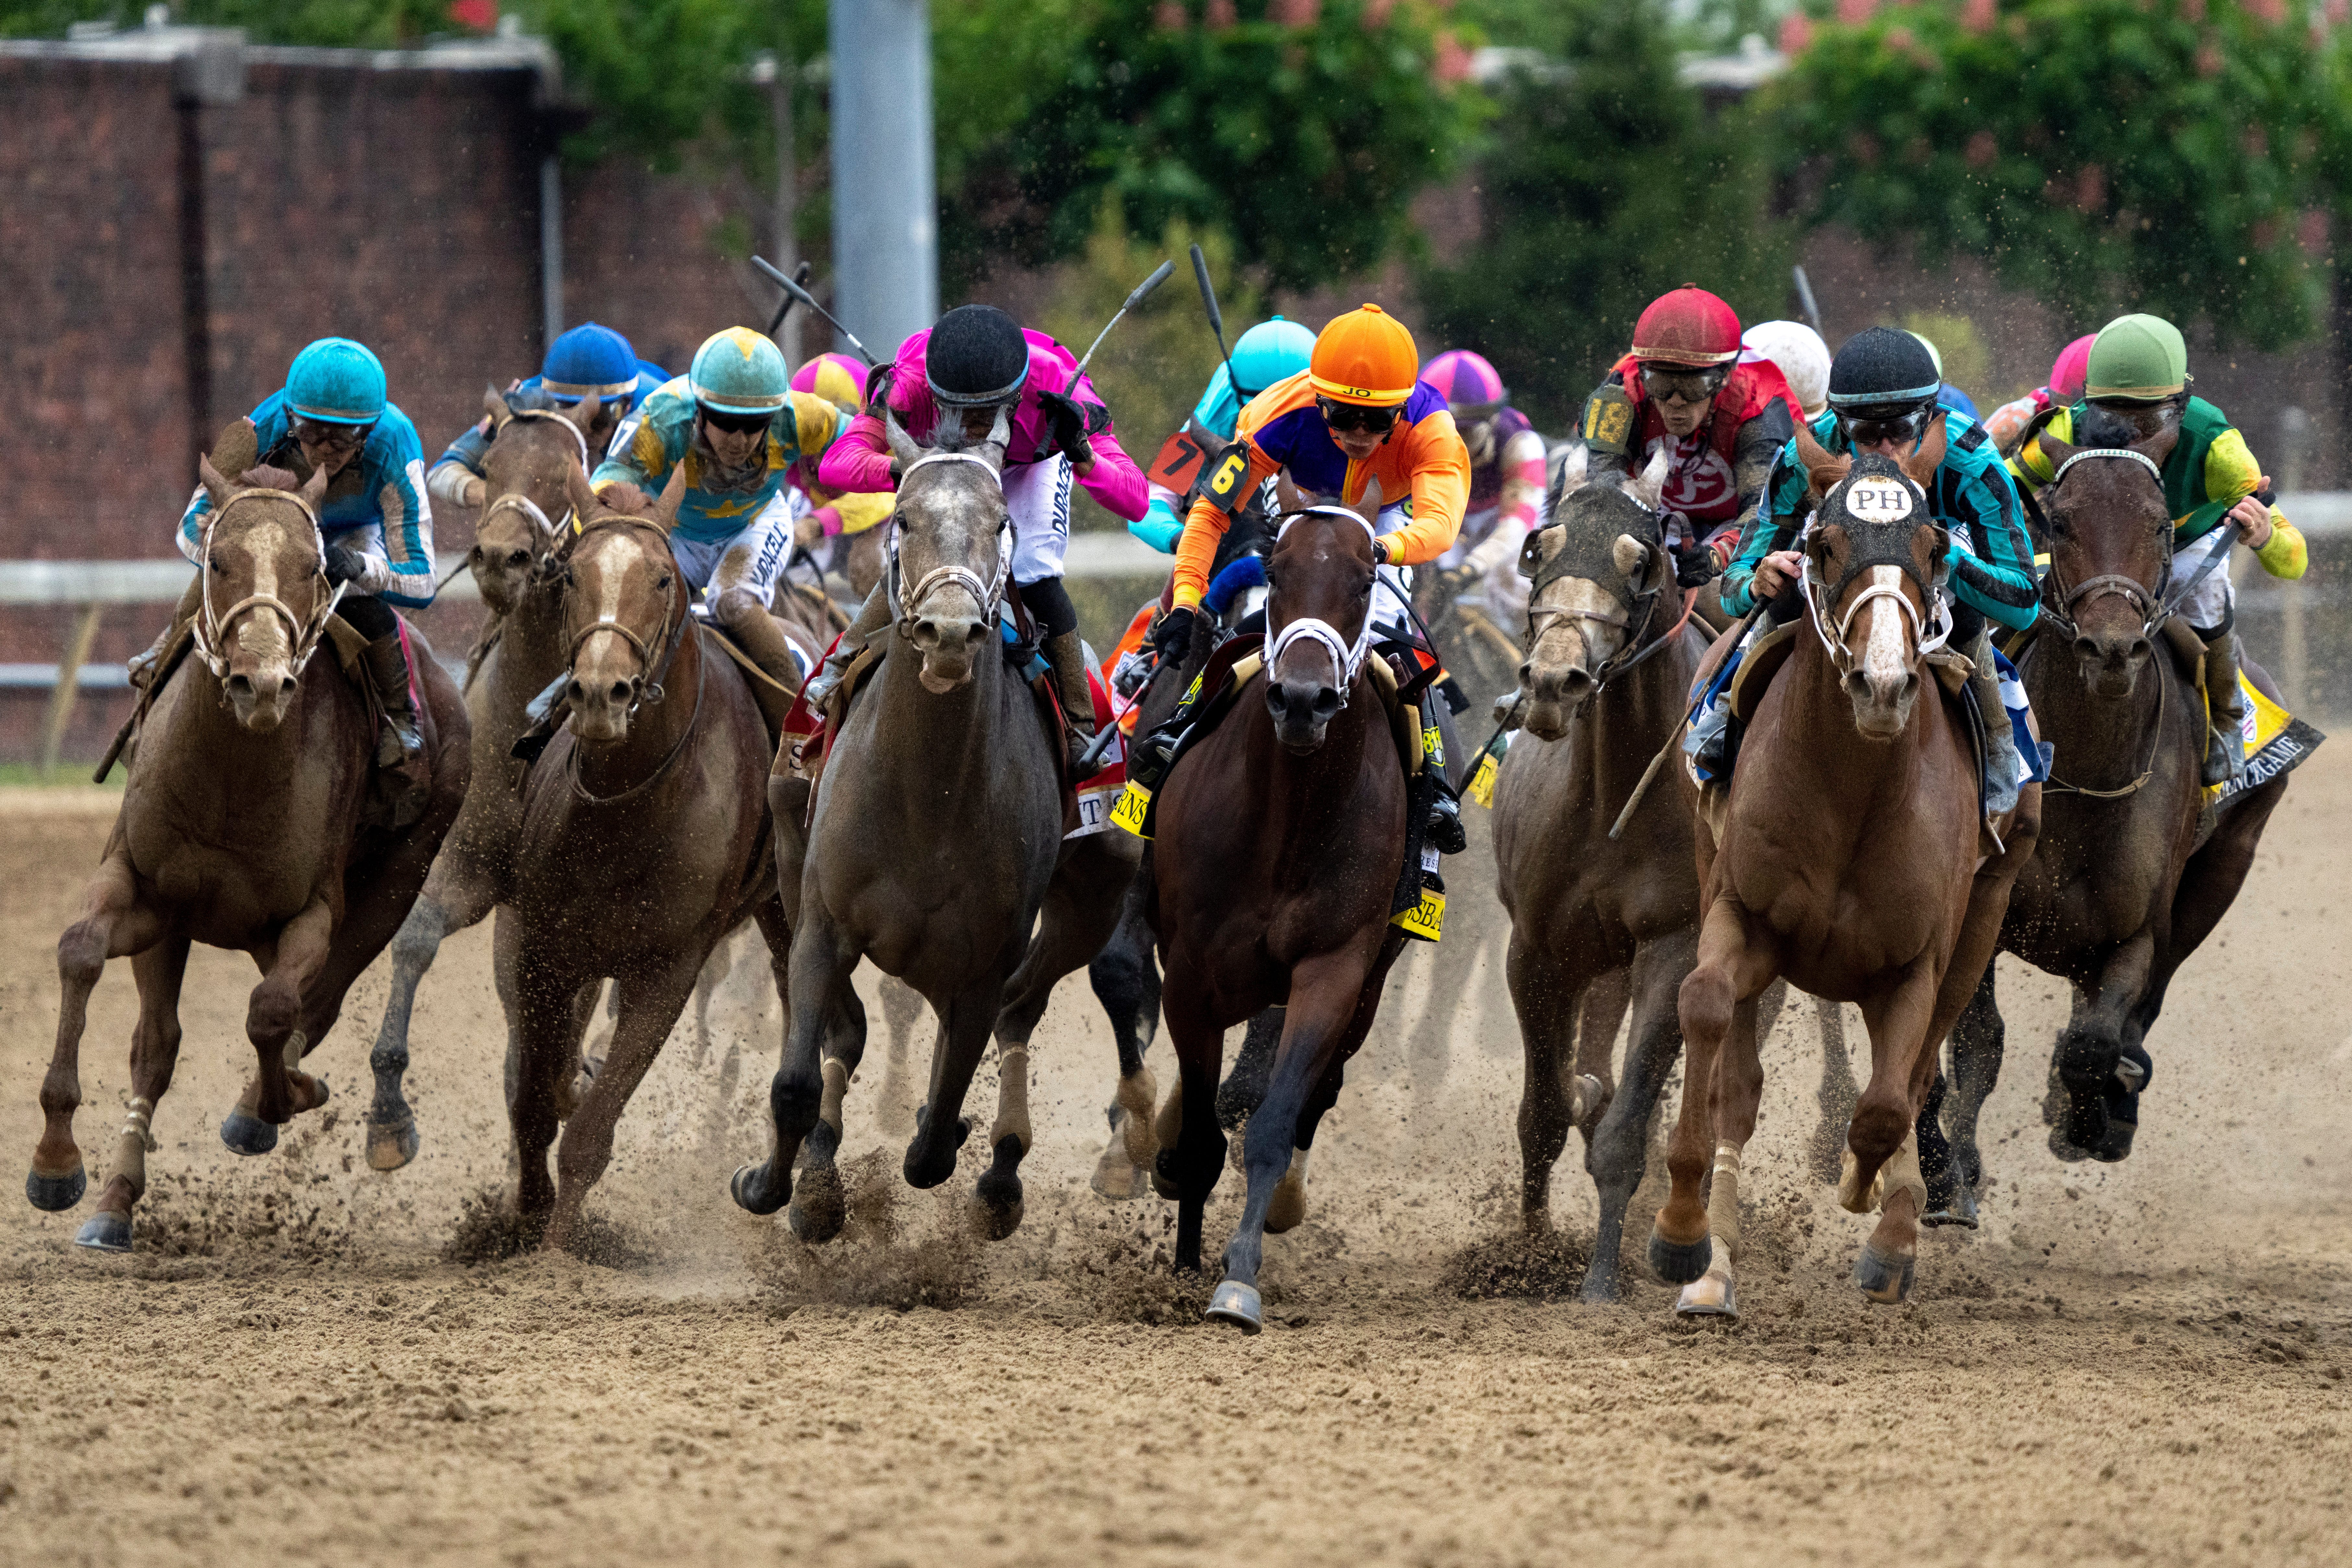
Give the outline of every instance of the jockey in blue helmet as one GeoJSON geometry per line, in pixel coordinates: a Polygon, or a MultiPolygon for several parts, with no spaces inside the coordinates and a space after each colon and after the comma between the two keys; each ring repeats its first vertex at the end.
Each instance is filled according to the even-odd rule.
{"type": "MultiPolygon", "coordinates": [[[[599,398],[599,410],[587,434],[591,451],[603,454],[621,419],[669,378],[666,371],[637,357],[625,335],[591,321],[562,333],[549,346],[540,374],[509,386],[506,395],[520,406],[570,406],[591,395],[599,398]]],[[[483,502],[486,454],[491,436],[491,421],[487,416],[454,440],[436,462],[427,479],[431,495],[447,504],[475,509],[483,502]]]]}
{"type": "MultiPolygon", "coordinates": [[[[1170,441],[1151,468],[1165,473],[1172,451],[1188,445],[1210,458],[1222,451],[1234,438],[1242,407],[1269,386],[1307,369],[1316,334],[1301,324],[1276,316],[1248,330],[1234,342],[1230,376],[1224,364],[1219,364],[1182,429],[1170,441]]],[[[1172,554],[1184,529],[1183,505],[1189,498],[1151,477],[1150,503],[1144,518],[1129,523],[1129,532],[1163,552],[1172,554]]]]}
{"type": "MultiPolygon", "coordinates": [[[[413,677],[394,605],[423,608],[436,596],[432,520],[418,433],[405,414],[388,399],[385,369],[372,350],[350,339],[331,337],[311,342],[294,358],[284,388],[264,400],[245,421],[253,437],[252,456],[245,458],[241,442],[225,439],[217,452],[232,482],[255,466],[286,469],[303,480],[323,467],[331,477],[318,511],[329,582],[348,584],[336,614],[368,638],[363,662],[384,714],[374,761],[398,778],[393,800],[396,826],[415,819],[430,796],[413,677]]],[[[184,513],[175,540],[184,556],[200,563],[212,497],[200,485],[184,513]]],[[[164,638],[131,664],[141,684],[197,610],[202,576],[192,583],[164,638]]]]}

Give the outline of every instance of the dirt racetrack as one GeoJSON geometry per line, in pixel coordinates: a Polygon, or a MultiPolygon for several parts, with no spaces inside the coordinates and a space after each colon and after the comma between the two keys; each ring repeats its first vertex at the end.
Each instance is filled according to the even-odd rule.
{"type": "MultiPolygon", "coordinates": [[[[1268,1243],[1269,1331],[1252,1341],[1197,1321],[1204,1289],[1156,1271],[1172,1206],[1103,1204],[1086,1189],[1113,1069],[1108,1029],[1080,983],[1066,983],[1039,1037],[1027,1220],[1013,1241],[983,1247],[956,1223],[980,1155],[937,1194],[908,1193],[897,1176],[914,1092],[878,1037],[851,1097],[849,1152],[863,1158],[851,1233],[819,1253],[728,1202],[728,1173],[759,1153],[776,1030],[747,962],[719,993],[706,1059],[682,1026],[634,1105],[596,1199],[606,1260],[452,1261],[489,1250],[485,1194],[506,1181],[500,1025],[483,926],[450,942],[420,994],[411,1083],[425,1141],[418,1163],[388,1177],[366,1170],[358,1120],[384,979],[372,973],[320,1055],[336,1098],[260,1160],[230,1155],[214,1132],[251,1062],[240,1023],[253,973],[243,957],[199,950],[187,979],[185,1044],[131,1258],[78,1253],[72,1215],[0,1206],[0,1563],[2208,1563],[2352,1561],[2352,742],[2336,742],[2297,774],[2240,904],[2171,993],[2137,1155],[2124,1166],[2062,1165],[2047,1151],[2038,1109],[2058,987],[2002,960],[2010,1068],[1985,1117],[1993,1189],[1981,1232],[1929,1234],[1914,1305],[1867,1310],[1845,1277],[1867,1222],[1840,1213],[1807,1168],[1819,1048],[1811,1005],[1792,1008],[1770,1046],[1738,1326],[1687,1328],[1650,1282],[1621,1308],[1577,1306],[1573,1245],[1532,1263],[1534,1295],[1484,1296],[1515,1198],[1517,1051],[1490,924],[1461,912],[1447,944],[1480,954],[1459,1004],[1404,972],[1318,1147],[1307,1226],[1268,1243]]],[[[54,951],[112,810],[75,795],[16,792],[0,800],[0,1150],[24,1168],[55,1021],[54,951]]],[[[99,1187],[120,1125],[134,990],[117,963],[94,999],[78,1131],[99,1187]]],[[[1594,1203],[1573,1142],[1554,1189],[1567,1237],[1589,1235],[1594,1203]]],[[[1455,875],[1458,905],[1490,902],[1491,859],[1455,875]]],[[[1238,1207],[1230,1175],[1208,1219],[1213,1251],[1238,1207]]],[[[1646,1183],[1629,1234],[1637,1251],[1657,1194],[1646,1183]]]]}

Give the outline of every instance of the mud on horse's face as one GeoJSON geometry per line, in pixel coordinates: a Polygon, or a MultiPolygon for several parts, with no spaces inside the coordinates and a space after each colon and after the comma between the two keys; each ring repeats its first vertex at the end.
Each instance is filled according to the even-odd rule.
{"type": "Polygon", "coordinates": [[[1325,505],[1296,513],[1284,520],[1265,567],[1268,588],[1265,699],[1279,742],[1295,754],[1309,754],[1323,744],[1329,721],[1347,703],[1347,694],[1365,656],[1374,572],[1371,546],[1380,504],[1378,480],[1373,480],[1358,510],[1325,505]]]}
{"type": "Polygon", "coordinates": [[[942,420],[940,447],[927,451],[886,414],[886,431],[900,467],[895,557],[888,576],[900,634],[921,654],[920,684],[933,695],[944,695],[971,682],[979,653],[995,637],[993,626],[1010,569],[1001,542],[1010,521],[1001,473],[1010,430],[1009,414],[1000,405],[983,439],[967,444],[963,428],[942,420]]]}
{"type": "Polygon", "coordinates": [[[1517,671],[1527,703],[1523,727],[1541,741],[1559,741],[1606,669],[1641,631],[1641,606],[1653,604],[1671,575],[1656,508],[1667,467],[1663,451],[1633,479],[1609,473],[1585,483],[1585,452],[1580,447],[1562,472],[1559,500],[1549,523],[1528,537],[1519,569],[1530,578],[1528,654],[1517,671]]]}
{"type": "Polygon", "coordinates": [[[574,513],[571,479],[575,470],[584,477],[602,402],[592,395],[572,409],[516,408],[494,390],[486,392],[485,408],[492,423],[491,440],[484,458],[485,500],[467,563],[485,603],[495,615],[509,614],[521,599],[535,576],[570,532],[569,520],[574,513]]]}
{"type": "MultiPolygon", "coordinates": [[[[324,576],[323,543],[315,514],[331,476],[321,465],[299,492],[231,486],[205,458],[200,470],[213,506],[204,538],[203,597],[195,626],[198,657],[213,670],[239,724],[258,735],[274,731],[290,710],[299,679],[320,636],[332,592],[324,576]]],[[[290,481],[290,476],[257,468],[245,478],[290,481]]]]}

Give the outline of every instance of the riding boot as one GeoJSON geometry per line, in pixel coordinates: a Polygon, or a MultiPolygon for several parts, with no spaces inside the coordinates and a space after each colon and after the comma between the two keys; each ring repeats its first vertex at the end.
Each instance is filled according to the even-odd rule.
{"type": "Polygon", "coordinates": [[[1065,715],[1070,771],[1074,783],[1078,776],[1079,760],[1091,744],[1096,735],[1096,721],[1087,677],[1087,662],[1080,634],[1073,629],[1045,638],[1043,650],[1051,666],[1055,687],[1065,715]]]}
{"type": "Polygon", "coordinates": [[[1994,661],[1988,628],[1979,630],[1969,651],[1973,666],[1969,682],[1986,735],[1986,774],[1984,808],[1988,816],[1997,816],[2012,809],[2018,802],[2021,780],[2025,773],[2008,713],[2000,694],[1998,668],[1994,661]]]}
{"type": "Polygon", "coordinates": [[[776,684],[752,679],[749,683],[772,735],[781,735],[782,724],[801,685],[801,673],[782,627],[768,611],[755,606],[730,614],[722,599],[723,626],[740,648],[776,684]]]}
{"type": "Polygon", "coordinates": [[[805,702],[812,710],[821,711],[826,708],[845,678],[849,666],[872,637],[887,627],[890,618],[887,584],[877,583],[866,598],[852,625],[843,632],[817,671],[808,679],[804,690],[805,702]]]}
{"type": "Polygon", "coordinates": [[[385,775],[385,792],[395,828],[408,826],[420,818],[430,797],[430,778],[412,683],[410,664],[398,632],[366,644],[362,660],[381,708],[383,721],[374,757],[377,768],[385,775]]]}
{"type": "Polygon", "coordinates": [[[2205,640],[2204,687],[2211,723],[2200,773],[2200,782],[2208,786],[2231,783],[2242,773],[2244,758],[2242,733],[2244,709],[2239,683],[2238,662],[2231,623],[2227,623],[2216,632],[2199,631],[2205,640]]]}

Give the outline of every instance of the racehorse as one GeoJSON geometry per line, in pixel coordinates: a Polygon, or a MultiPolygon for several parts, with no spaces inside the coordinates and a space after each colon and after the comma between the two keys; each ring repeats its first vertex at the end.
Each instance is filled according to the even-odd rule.
{"type": "Polygon", "coordinates": [[[1581,447],[1565,468],[1550,521],[1528,537],[1521,560],[1531,579],[1529,644],[1517,678],[1527,699],[1521,740],[1506,754],[1496,785],[1494,823],[1499,897],[1512,921],[1507,974],[1527,1058],[1517,1127],[1522,1159],[1521,1220],[1531,1234],[1549,1230],[1550,1176],[1573,1126],[1587,1134],[1587,1165],[1600,1194],[1600,1221],[1582,1298],[1611,1301],[1622,1296],[1619,1258],[1623,1215],[1643,1174],[1649,1120],[1683,1045],[1675,994],[1696,960],[1699,909],[1690,784],[1678,767],[1671,785],[1645,794],[1619,838],[1611,834],[1654,756],[1681,730],[1686,692],[1709,646],[1677,590],[1657,510],[1664,458],[1632,479],[1608,474],[1587,484],[1581,447]],[[1622,1095],[1612,1068],[1614,1041],[1630,1000],[1633,1019],[1622,1095]]]}
{"type": "Polygon", "coordinates": [[[283,471],[255,468],[232,485],[205,458],[199,468],[214,506],[203,532],[194,653],[170,679],[150,710],[117,821],[79,918],[58,940],[61,1003],[55,1054],[39,1093],[46,1121],[26,1189],[35,1206],[56,1212],[78,1203],[87,1183],[70,1124],[80,1098],[77,1059],[89,996],[110,958],[131,955],[142,1005],[131,1047],[131,1099],[115,1169],[76,1241],[93,1249],[129,1250],[133,1206],[143,1193],[155,1111],[173,1077],[182,1035],[177,998],[194,942],[250,952],[264,976],[250,998],[246,1029],[257,1055],[257,1074],[221,1133],[238,1152],[264,1152],[292,1115],[325,1103],[327,1083],[297,1068],[334,1024],[345,992],[402,922],[467,790],[467,721],[456,689],[415,629],[406,627],[433,784],[423,815],[404,829],[367,826],[374,736],[369,709],[357,686],[334,670],[303,679],[334,611],[317,512],[329,476],[321,467],[298,492],[283,471]]]}
{"type": "MultiPolygon", "coordinates": [[[[600,403],[593,394],[570,410],[522,406],[493,390],[484,399],[493,430],[485,456],[486,499],[466,563],[492,616],[470,660],[465,693],[472,736],[472,785],[421,893],[393,942],[389,994],[371,1059],[377,1087],[367,1119],[367,1159],[377,1171],[399,1170],[415,1156],[419,1136],[401,1083],[409,1063],[408,1029],[416,990],[446,937],[477,923],[509,897],[522,805],[512,778],[509,748],[528,725],[527,705],[563,672],[567,662],[559,551],[571,536],[571,475],[585,476],[590,458],[587,437],[600,403]]],[[[506,966],[499,965],[499,996],[509,1022],[517,1016],[506,966]]],[[[507,1087],[510,1095],[517,1047],[509,1027],[507,1087]]]]}
{"type": "Polygon", "coordinates": [[[1000,1100],[971,1215],[979,1233],[999,1240],[1018,1227],[1024,1205],[1018,1167],[1034,1142],[1027,1108],[1027,1042],[1055,981],[1089,962],[1115,924],[1139,847],[1118,832],[1065,839],[1057,741],[1039,714],[1036,698],[1003,658],[998,623],[1008,584],[1007,512],[1001,474],[1010,426],[1003,414],[981,442],[922,449],[892,422],[887,435],[901,465],[890,595],[897,611],[877,673],[841,720],[813,795],[780,756],[769,795],[778,825],[777,875],[792,934],[785,1049],[770,1094],[776,1144],[768,1161],[739,1169],[730,1188],[742,1208],[766,1215],[787,1205],[795,1234],[817,1242],[838,1234],[846,1212],[837,1165],[845,1090],[865,1048],[865,1015],[850,980],[862,957],[920,992],[939,1019],[928,1093],[902,1166],[909,1184],[928,1189],[948,1179],[971,1127],[961,1110],[992,1027],[999,1044],[1000,1100]],[[792,1166],[805,1147],[806,1165],[796,1184],[792,1166]]]}
{"type": "Polygon", "coordinates": [[[772,880],[766,795],[771,737],[748,682],[696,624],[689,590],[667,544],[686,482],[679,464],[659,500],[642,516],[603,508],[582,474],[571,477],[571,500],[583,523],[560,557],[570,717],[524,782],[509,905],[499,943],[517,1006],[518,1062],[509,1103],[520,1168],[519,1207],[526,1232],[558,1248],[570,1244],[585,1194],[608,1163],[616,1120],[670,1032],[715,946],[748,915],[759,921],[781,989],[787,941],[772,880]],[[545,1164],[596,980],[616,979],[621,1010],[606,1060],[570,1115],[551,1184],[545,1164]]]}
{"type": "Polygon", "coordinates": [[[1160,1119],[1157,1173],[1179,1190],[1176,1269],[1200,1269],[1203,1211],[1224,1159],[1226,1139],[1214,1116],[1224,1030],[1278,1003],[1287,1003],[1272,1076],[1244,1134],[1247,1197],[1209,1314],[1255,1334],[1263,1325],[1257,1279],[1265,1232],[1294,1226],[1304,1216],[1306,1164],[1318,1122],[1337,1099],[1345,1061],[1361,1044],[1374,1017],[1383,981],[1404,940],[1389,918],[1408,845],[1407,787],[1380,689],[1367,664],[1378,482],[1373,482],[1360,511],[1318,505],[1286,518],[1269,560],[1265,703],[1244,702],[1197,743],[1163,784],[1158,804],[1153,919],[1167,973],[1160,1003],[1182,1077],[1160,1119]]]}
{"type": "MultiPolygon", "coordinates": [[[[2106,1160],[2122,1158],[2136,1123],[2109,1112],[2134,1100],[2117,1073],[2154,1024],[2171,977],[2230,909],[2287,781],[2284,772],[2230,798],[2209,824],[2199,774],[2206,727],[2200,688],[2161,645],[2171,615],[2171,522],[2159,476],[2178,431],[2169,427],[2133,445],[2076,447],[2042,436],[2061,480],[2040,492],[2052,566],[2043,586],[2044,616],[2019,667],[2038,720],[2067,776],[2045,783],[2040,849],[2020,875],[2001,927],[2000,946],[2072,985],[2074,1015],[2054,1046],[2052,1141],[2106,1160]]],[[[1975,1226],[1983,1171],[1976,1120],[1999,1075],[2004,1035],[1990,966],[1952,1034],[1948,1151],[1932,1103],[1920,1121],[1922,1161],[1931,1205],[1928,1222],[1975,1226]]]]}
{"type": "Polygon", "coordinates": [[[1875,455],[1833,460],[1801,429],[1797,446],[1822,499],[1803,546],[1807,627],[1755,709],[1730,785],[1720,834],[1697,836],[1703,912],[1696,963],[1677,996],[1686,1048],[1685,1095],[1668,1155],[1672,1191],[1653,1228],[1651,1264],[1666,1281],[1686,1285],[1679,1310],[1734,1315],[1739,1162],[1762,1094],[1755,999],[1779,975],[1822,998],[1857,1003],[1872,1038],[1872,1072],[1852,1115],[1838,1199],[1849,1212],[1866,1213],[1883,1185],[1882,1216],[1855,1263],[1855,1280],[1874,1301],[1905,1300],[1913,1282],[1924,1194],[1913,1133],[1941,1042],[1989,962],[2012,882],[2034,847],[2039,792],[2029,784],[2007,823],[1987,826],[1965,719],[1930,690],[1937,587],[1950,542],[1928,516],[1927,489],[1944,455],[1941,426],[1899,465],[1875,455]]]}

